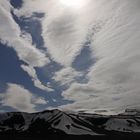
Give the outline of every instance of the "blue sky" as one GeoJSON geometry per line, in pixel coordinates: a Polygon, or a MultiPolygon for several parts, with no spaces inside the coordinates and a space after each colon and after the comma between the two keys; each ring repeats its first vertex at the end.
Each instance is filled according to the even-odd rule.
{"type": "MultiPolygon", "coordinates": [[[[39,68],[35,68],[36,70],[37,75],[40,81],[45,84],[50,81],[50,85],[53,86],[54,91],[51,92],[42,90],[34,86],[34,84],[31,78],[21,67],[22,64],[28,65],[23,61],[19,60],[19,59],[15,51],[11,48],[10,48],[5,44],[0,43],[0,65],[1,63],[0,78],[1,86],[0,88],[2,93],[6,91],[7,87],[7,83],[11,83],[18,84],[23,86],[31,92],[40,97],[43,97],[43,99],[49,101],[48,104],[44,105],[40,105],[36,106],[37,110],[42,110],[49,106],[56,107],[65,104],[70,103],[70,101],[65,100],[61,95],[61,93],[65,87],[62,86],[57,83],[51,79],[55,71],[62,69],[60,65],[52,61],[49,65],[39,68]],[[44,69],[49,74],[44,74],[44,69]]],[[[23,17],[19,18],[11,12],[13,18],[23,32],[26,32],[30,34],[32,38],[32,44],[35,44],[37,48],[45,50],[43,47],[44,44],[43,39],[41,36],[42,28],[41,30],[41,25],[39,19],[43,17],[45,15],[42,13],[34,13],[33,16],[29,17],[30,18],[23,17]],[[37,19],[32,19],[35,17],[37,19]]],[[[11,3],[14,8],[21,8],[22,5],[22,1],[19,1],[11,0],[11,3]]],[[[1,107],[2,110],[7,110],[6,107],[1,107]]]]}
{"type": "Polygon", "coordinates": [[[140,55],[139,46],[140,42],[138,38],[140,37],[139,25],[140,21],[139,0],[133,2],[129,0],[124,0],[123,2],[119,2],[116,0],[111,0],[109,4],[106,0],[66,0],[68,1],[60,0],[39,0],[32,1],[24,0],[1,0],[0,5],[0,75],[0,111],[20,111],[33,112],[46,109],[57,108],[67,110],[84,110],[88,112],[92,112],[100,110],[107,113],[118,113],[128,108],[139,108],[139,102],[140,98],[139,91],[140,73],[139,75],[140,64],[139,59],[140,55]]]}

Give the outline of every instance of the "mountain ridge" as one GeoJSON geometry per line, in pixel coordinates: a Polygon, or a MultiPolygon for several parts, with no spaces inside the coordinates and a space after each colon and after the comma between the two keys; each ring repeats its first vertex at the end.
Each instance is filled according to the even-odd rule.
{"type": "Polygon", "coordinates": [[[102,115],[98,114],[78,113],[72,113],[64,112],[60,110],[56,109],[52,110],[47,110],[40,112],[33,113],[19,112],[15,112],[1,113],[0,116],[0,138],[1,136],[28,137],[40,137],[45,138],[49,136],[80,136],[78,137],[85,136],[91,136],[89,137],[98,136],[136,136],[134,135],[140,136],[140,116],[139,112],[134,114],[132,110],[130,111],[126,110],[124,113],[116,115],[102,115]]]}

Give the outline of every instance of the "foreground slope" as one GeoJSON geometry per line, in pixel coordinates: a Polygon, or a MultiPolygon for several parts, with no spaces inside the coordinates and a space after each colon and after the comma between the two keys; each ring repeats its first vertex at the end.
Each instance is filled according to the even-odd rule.
{"type": "Polygon", "coordinates": [[[130,111],[126,111],[125,113],[117,115],[108,116],[95,114],[77,113],[69,113],[63,112],[59,110],[46,110],[46,111],[35,113],[30,113],[32,114],[22,112],[18,112],[4,113],[0,114],[0,136],[4,136],[25,137],[33,137],[46,138],[50,136],[56,137],[69,136],[75,136],[79,137],[83,136],[82,138],[86,137],[103,136],[139,136],[140,134],[140,115],[138,112],[130,111]]]}

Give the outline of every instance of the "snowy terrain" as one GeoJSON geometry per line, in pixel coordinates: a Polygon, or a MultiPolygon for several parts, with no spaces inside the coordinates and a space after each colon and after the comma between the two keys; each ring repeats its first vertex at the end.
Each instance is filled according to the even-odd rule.
{"type": "Polygon", "coordinates": [[[34,135],[46,137],[46,136],[51,134],[70,135],[88,135],[92,136],[105,135],[118,135],[139,134],[140,132],[140,114],[134,110],[125,110],[127,111],[122,114],[116,115],[100,115],[96,114],[80,113],[68,113],[60,111],[61,110],[47,110],[42,112],[34,113],[28,114],[30,113],[17,112],[5,113],[1,113],[0,116],[0,135],[10,134],[21,135],[34,135]]]}

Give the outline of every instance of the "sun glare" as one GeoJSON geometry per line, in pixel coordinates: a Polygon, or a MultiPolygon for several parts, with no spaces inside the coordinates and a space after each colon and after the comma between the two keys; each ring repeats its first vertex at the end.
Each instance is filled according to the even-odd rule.
{"type": "Polygon", "coordinates": [[[66,6],[76,8],[80,8],[84,6],[86,0],[60,0],[61,3],[66,6]]]}

